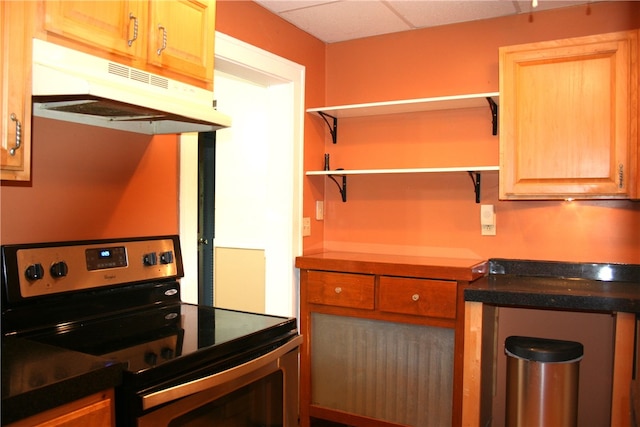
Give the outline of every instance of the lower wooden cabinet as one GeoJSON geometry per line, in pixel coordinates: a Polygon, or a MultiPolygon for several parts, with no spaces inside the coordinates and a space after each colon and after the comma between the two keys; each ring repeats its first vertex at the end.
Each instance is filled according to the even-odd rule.
{"type": "Polygon", "coordinates": [[[35,415],[8,425],[7,427],[52,427],[56,426],[73,427],[111,427],[115,426],[114,407],[114,394],[113,389],[94,394],[67,404],[35,415]]]}
{"type": "Polygon", "coordinates": [[[461,424],[463,317],[463,289],[470,282],[482,276],[484,262],[468,260],[447,265],[437,264],[444,261],[430,258],[410,257],[400,263],[397,256],[350,254],[341,253],[334,255],[326,254],[298,257],[295,264],[300,270],[300,326],[304,341],[301,351],[301,390],[300,401],[301,427],[309,427],[313,418],[355,426],[457,426],[461,424]]]}

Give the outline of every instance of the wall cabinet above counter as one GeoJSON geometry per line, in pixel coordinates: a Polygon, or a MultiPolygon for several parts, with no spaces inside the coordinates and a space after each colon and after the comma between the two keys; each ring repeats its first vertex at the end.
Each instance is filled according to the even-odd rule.
{"type": "Polygon", "coordinates": [[[30,48],[24,48],[30,44],[30,34],[29,27],[33,6],[32,2],[0,2],[0,21],[3,25],[0,29],[1,61],[3,65],[0,69],[0,117],[2,121],[1,130],[0,170],[2,180],[25,181],[30,181],[31,115],[31,106],[30,102],[31,86],[30,72],[31,66],[30,48]]]}
{"type": "Polygon", "coordinates": [[[74,1],[40,0],[29,2],[3,2],[0,6],[2,61],[6,65],[0,72],[2,90],[0,107],[1,133],[0,168],[2,180],[27,181],[31,180],[31,117],[38,116],[147,134],[173,134],[186,132],[209,131],[229,126],[230,119],[215,110],[213,95],[215,0],[168,2],[136,1],[74,1]]]}
{"type": "Polygon", "coordinates": [[[183,1],[179,2],[131,1],[126,0],[89,2],[85,1],[44,0],[43,11],[39,18],[37,37],[94,55],[117,61],[136,68],[180,80],[185,79],[190,83],[212,90],[213,86],[215,1],[183,1]]]}
{"type": "Polygon", "coordinates": [[[638,30],[505,47],[500,49],[500,90],[502,104],[500,114],[500,199],[619,199],[638,198],[638,55],[638,30]]]}

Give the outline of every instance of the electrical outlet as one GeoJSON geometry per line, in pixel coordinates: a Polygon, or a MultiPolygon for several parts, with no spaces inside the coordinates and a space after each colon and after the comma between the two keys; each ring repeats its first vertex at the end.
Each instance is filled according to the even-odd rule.
{"type": "Polygon", "coordinates": [[[317,201],[316,202],[316,217],[315,219],[319,221],[324,219],[324,205],[323,201],[319,200],[317,201]]]}
{"type": "Polygon", "coordinates": [[[302,231],[303,237],[310,236],[311,234],[311,227],[310,218],[308,217],[304,217],[303,220],[303,227],[302,231]]]}
{"type": "Polygon", "coordinates": [[[496,234],[496,228],[495,224],[483,224],[481,229],[481,235],[491,236],[495,236],[496,234]]]}
{"type": "Polygon", "coordinates": [[[481,235],[496,235],[496,218],[495,209],[493,205],[481,205],[480,209],[481,217],[481,235]]]}

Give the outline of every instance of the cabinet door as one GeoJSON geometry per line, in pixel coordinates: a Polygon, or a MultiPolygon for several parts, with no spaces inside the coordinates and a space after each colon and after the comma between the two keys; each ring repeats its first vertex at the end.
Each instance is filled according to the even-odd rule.
{"type": "Polygon", "coordinates": [[[114,427],[114,419],[113,390],[111,389],[104,392],[91,395],[67,404],[32,416],[9,425],[6,427],[52,427],[56,426],[73,427],[114,427]]]}
{"type": "Polygon", "coordinates": [[[0,112],[2,133],[0,159],[1,178],[5,180],[28,181],[30,176],[31,76],[31,62],[32,6],[29,2],[0,2],[0,21],[3,25],[0,29],[0,43],[2,47],[0,72],[1,94],[0,112]]]}
{"type": "Polygon", "coordinates": [[[500,86],[501,98],[500,115],[500,199],[620,198],[627,198],[631,195],[630,180],[636,163],[631,161],[634,146],[637,142],[637,49],[637,31],[632,31],[500,48],[500,86]]]}
{"type": "Polygon", "coordinates": [[[46,0],[44,4],[45,8],[45,19],[44,24],[46,32],[60,36],[72,42],[79,42],[80,46],[73,44],[69,47],[74,47],[84,50],[82,45],[98,48],[111,53],[131,58],[139,57],[144,55],[145,33],[147,22],[145,2],[125,0],[113,1],[86,1],[46,0]]]}
{"type": "Polygon", "coordinates": [[[215,17],[215,1],[179,0],[181,1],[162,1],[150,3],[150,16],[149,41],[147,59],[150,64],[201,80],[209,82],[212,89],[214,58],[215,17]]]}

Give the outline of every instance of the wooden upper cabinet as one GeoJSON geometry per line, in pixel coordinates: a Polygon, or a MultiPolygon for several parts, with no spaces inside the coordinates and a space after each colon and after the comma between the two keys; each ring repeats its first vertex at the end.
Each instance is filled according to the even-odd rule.
{"type": "Polygon", "coordinates": [[[44,0],[43,30],[38,36],[47,40],[144,70],[212,90],[213,80],[215,25],[215,0],[143,1],[128,0],[108,1],[90,1],[44,0]]]}
{"type": "Polygon", "coordinates": [[[44,28],[50,34],[54,34],[88,46],[130,58],[142,57],[145,53],[144,47],[146,27],[140,27],[147,22],[147,3],[135,1],[86,1],[46,0],[44,4],[45,8],[44,28]]]}
{"type": "Polygon", "coordinates": [[[500,48],[500,199],[634,198],[637,169],[635,158],[638,142],[638,30],[500,48]]]}
{"type": "Polygon", "coordinates": [[[152,1],[150,5],[151,27],[149,31],[150,40],[147,54],[148,62],[159,67],[166,68],[197,78],[212,81],[213,77],[214,57],[214,50],[215,2],[183,1],[152,1]]]}
{"type": "Polygon", "coordinates": [[[0,171],[2,180],[26,181],[30,180],[30,168],[31,88],[31,49],[30,40],[32,32],[32,3],[25,2],[0,2],[0,44],[2,48],[0,66],[0,114],[2,131],[0,153],[0,171]]]}

